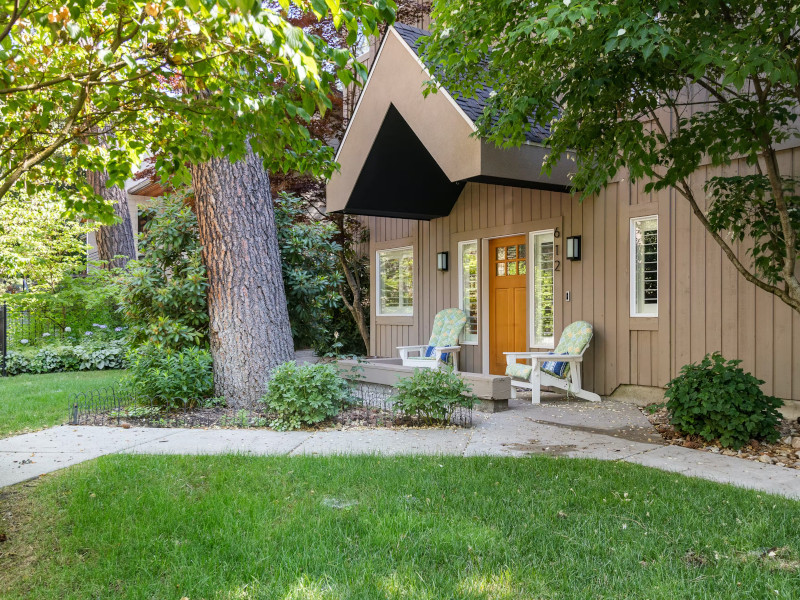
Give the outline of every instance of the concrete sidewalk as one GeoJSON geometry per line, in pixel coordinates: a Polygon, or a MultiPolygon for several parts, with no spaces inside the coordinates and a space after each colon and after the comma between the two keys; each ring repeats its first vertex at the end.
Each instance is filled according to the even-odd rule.
{"type": "Polygon", "coordinates": [[[800,499],[800,471],[665,444],[646,418],[635,406],[610,400],[598,404],[554,399],[535,406],[526,401],[512,400],[508,411],[492,414],[475,413],[475,427],[468,429],[381,429],[278,432],[263,430],[218,430],[58,426],[39,432],[0,440],[0,488],[107,454],[120,453],[157,454],[206,454],[237,453],[249,455],[309,455],[369,453],[388,455],[421,454],[521,456],[540,454],[624,461],[800,499]]]}

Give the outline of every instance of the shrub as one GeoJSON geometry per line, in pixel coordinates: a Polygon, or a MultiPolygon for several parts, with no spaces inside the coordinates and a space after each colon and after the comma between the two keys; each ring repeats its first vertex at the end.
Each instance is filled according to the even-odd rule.
{"type": "Polygon", "coordinates": [[[337,414],[348,396],[349,389],[346,382],[340,375],[334,364],[309,364],[298,366],[293,360],[280,365],[273,370],[267,386],[267,391],[262,400],[266,405],[268,410],[278,415],[270,422],[270,426],[281,431],[297,429],[304,425],[313,425],[337,414]]]}
{"type": "Polygon", "coordinates": [[[29,372],[39,374],[44,373],[59,372],[64,370],[64,362],[60,353],[54,348],[41,348],[36,353],[30,362],[29,368],[29,372]]]}
{"type": "Polygon", "coordinates": [[[97,341],[92,341],[72,347],[72,350],[77,361],[79,370],[92,370],[115,369],[124,368],[127,346],[126,340],[116,339],[111,340],[97,341]]]}
{"type": "Polygon", "coordinates": [[[32,352],[28,351],[18,351],[8,350],[6,357],[6,373],[11,376],[26,373],[28,373],[30,369],[30,364],[32,357],[32,352]]]}
{"type": "Polygon", "coordinates": [[[274,200],[276,221],[281,257],[282,272],[292,333],[296,346],[301,348],[310,347],[319,348],[321,339],[328,340],[331,335],[332,312],[341,302],[339,287],[343,282],[338,256],[341,246],[336,242],[337,230],[333,223],[308,216],[307,202],[293,194],[281,193],[274,200]]]}
{"type": "Polygon", "coordinates": [[[67,344],[57,345],[50,345],[38,348],[33,347],[20,351],[9,351],[7,355],[7,374],[16,375],[25,373],[38,374],[67,371],[86,370],[119,369],[124,368],[127,345],[126,341],[122,339],[111,339],[109,340],[91,340],[82,344],[72,345],[67,344]]]}
{"type": "Polygon", "coordinates": [[[778,408],[783,404],[781,400],[764,394],[760,387],[764,382],[738,367],[740,360],[727,361],[717,352],[705,356],[699,364],[690,364],[683,367],[680,374],[666,385],[667,408],[670,412],[671,423],[682,433],[697,435],[708,441],[719,439],[722,446],[738,449],[752,439],[774,442],[780,436],[776,428],[780,418],[778,408]]]}
{"type": "Polygon", "coordinates": [[[414,374],[410,377],[400,380],[396,385],[398,393],[392,397],[395,407],[408,415],[416,415],[428,424],[441,423],[448,423],[457,408],[462,407],[473,408],[476,399],[471,393],[471,387],[457,374],[450,369],[415,369],[414,374]]]}
{"type": "Polygon", "coordinates": [[[148,342],[129,352],[128,359],[129,364],[126,382],[131,384],[137,395],[162,406],[169,408],[185,405],[193,405],[213,395],[213,383],[212,360],[209,350],[194,346],[188,346],[179,350],[148,342]]]}
{"type": "Polygon", "coordinates": [[[176,349],[194,345],[205,345],[208,335],[207,274],[201,259],[201,248],[196,216],[181,194],[160,198],[147,212],[150,219],[140,237],[140,259],[129,264],[129,270],[122,299],[122,311],[129,325],[129,334],[134,344],[149,342],[176,349]]]}

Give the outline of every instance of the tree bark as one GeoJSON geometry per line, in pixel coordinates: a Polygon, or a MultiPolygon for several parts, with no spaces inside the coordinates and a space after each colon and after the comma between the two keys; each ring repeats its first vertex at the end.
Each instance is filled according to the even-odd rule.
{"type": "Polygon", "coordinates": [[[107,187],[108,175],[104,172],[88,171],[87,176],[87,181],[98,195],[113,203],[115,215],[120,218],[120,222],[109,226],[101,225],[96,232],[96,241],[99,259],[108,262],[108,267],[125,267],[128,261],[136,259],[136,242],[134,236],[126,193],[117,186],[107,187]],[[126,258],[113,258],[116,256],[121,256],[126,258]]]}
{"type": "Polygon", "coordinates": [[[352,302],[349,301],[343,286],[339,285],[339,294],[345,305],[356,323],[364,345],[365,351],[369,353],[370,344],[366,313],[362,297],[360,279],[357,271],[351,268],[346,259],[344,252],[340,252],[339,256],[341,265],[349,288],[352,296],[352,302]]]}
{"type": "Polygon", "coordinates": [[[282,274],[280,255],[268,174],[257,156],[250,152],[243,160],[233,163],[226,159],[216,159],[191,167],[192,178],[204,262],[208,270],[209,288],[208,293],[211,353],[213,357],[215,394],[225,398],[229,406],[237,408],[251,408],[263,396],[270,369],[295,357],[282,274]]]}

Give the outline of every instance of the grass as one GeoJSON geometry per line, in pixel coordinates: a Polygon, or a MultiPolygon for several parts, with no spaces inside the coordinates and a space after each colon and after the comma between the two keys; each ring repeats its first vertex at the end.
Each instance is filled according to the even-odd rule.
{"type": "Polygon", "coordinates": [[[0,549],[0,588],[7,598],[66,599],[70,598],[339,599],[405,598],[423,599],[654,598],[797,598],[800,587],[800,505],[794,501],[627,464],[537,456],[525,459],[412,457],[273,457],[211,456],[201,457],[116,455],[87,463],[8,492],[1,513],[14,523],[0,549]]]}
{"type": "Polygon", "coordinates": [[[22,432],[36,430],[65,422],[68,417],[68,402],[75,393],[116,384],[125,371],[103,371],[72,372],[35,375],[21,375],[0,379],[0,437],[22,432]]]}

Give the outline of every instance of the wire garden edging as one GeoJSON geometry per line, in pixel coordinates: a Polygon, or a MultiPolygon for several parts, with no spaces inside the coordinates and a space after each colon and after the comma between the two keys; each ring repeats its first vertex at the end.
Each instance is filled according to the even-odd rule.
{"type": "MultiPolygon", "coordinates": [[[[147,397],[137,396],[132,389],[122,384],[94,389],[74,394],[69,403],[69,425],[107,425],[149,427],[181,427],[266,428],[274,416],[266,410],[252,410],[228,408],[220,405],[197,406],[195,399],[181,399],[169,410],[164,409],[160,404],[147,397]]],[[[388,416],[391,424],[412,426],[416,424],[411,416],[405,415],[395,408],[391,398],[397,392],[393,386],[357,381],[352,383],[351,407],[359,407],[377,411],[388,416]]],[[[450,424],[460,427],[471,427],[473,422],[473,408],[459,407],[451,415],[450,424]]]]}

